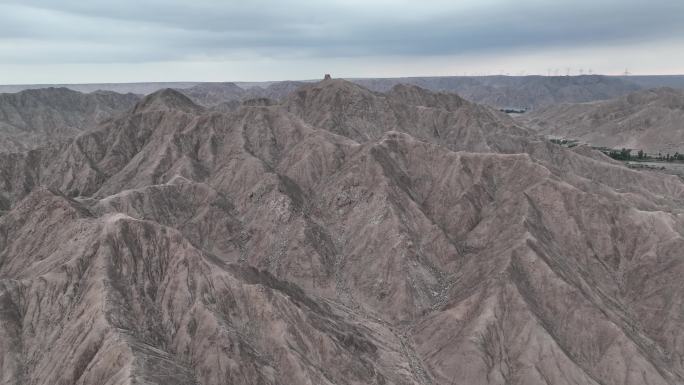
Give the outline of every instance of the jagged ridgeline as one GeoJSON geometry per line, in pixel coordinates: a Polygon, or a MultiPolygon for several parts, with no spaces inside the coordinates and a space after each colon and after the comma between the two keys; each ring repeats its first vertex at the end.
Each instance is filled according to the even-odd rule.
{"type": "Polygon", "coordinates": [[[684,382],[684,266],[682,262],[684,185],[678,177],[631,170],[584,145],[568,148],[551,143],[499,111],[447,93],[431,92],[413,85],[397,85],[383,93],[333,78],[301,86],[283,98],[250,97],[219,109],[196,103],[193,95],[167,89],[140,98],[103,120],[77,128],[57,142],[44,139],[28,150],[17,147],[0,153],[0,374],[3,384],[202,384],[443,384],[493,385],[506,384],[676,385],[684,382]]]}

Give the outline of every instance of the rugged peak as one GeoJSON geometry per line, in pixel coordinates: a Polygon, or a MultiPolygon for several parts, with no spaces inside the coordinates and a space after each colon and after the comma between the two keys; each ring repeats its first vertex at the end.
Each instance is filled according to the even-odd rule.
{"type": "Polygon", "coordinates": [[[28,89],[15,94],[0,94],[3,100],[2,104],[6,104],[8,100],[13,100],[21,106],[31,106],[40,103],[44,103],[59,104],[64,103],[64,100],[73,100],[85,94],[64,87],[48,87],[46,88],[28,89]]]}
{"type": "Polygon", "coordinates": [[[301,110],[316,110],[333,108],[333,106],[345,106],[350,105],[359,100],[367,100],[376,97],[375,93],[363,87],[348,81],[340,79],[330,79],[301,87],[296,91],[292,93],[285,99],[284,103],[290,111],[305,112],[301,110]]]}
{"type": "Polygon", "coordinates": [[[351,95],[359,94],[370,95],[375,93],[359,85],[343,79],[326,79],[320,82],[300,87],[297,91],[290,95],[290,98],[300,99],[301,98],[307,98],[310,96],[316,96],[326,98],[326,97],[340,93],[351,95]]]}
{"type": "Polygon", "coordinates": [[[137,113],[155,111],[179,110],[188,113],[199,113],[204,109],[197,105],[189,98],[180,92],[170,88],[166,88],[153,93],[142,99],[136,106],[133,111],[133,113],[137,113]]]}
{"type": "Polygon", "coordinates": [[[62,87],[58,88],[46,88],[25,90],[18,93],[12,93],[0,94],[0,151],[18,152],[32,149],[52,143],[62,142],[70,140],[82,132],[96,127],[101,123],[122,113],[130,111],[139,100],[138,96],[131,94],[126,95],[110,92],[99,91],[92,93],[83,93],[62,87]]]}
{"type": "Polygon", "coordinates": [[[398,94],[413,95],[419,95],[423,97],[427,96],[442,95],[455,95],[454,93],[450,93],[446,94],[440,92],[432,91],[422,87],[412,84],[399,83],[391,88],[388,94],[393,94],[400,95],[398,94]]]}
{"type": "Polygon", "coordinates": [[[371,91],[355,83],[342,79],[335,79],[329,78],[331,79],[326,79],[318,84],[322,87],[335,88],[349,88],[361,90],[368,92],[372,92],[371,91]]]}
{"type": "Polygon", "coordinates": [[[418,86],[409,84],[397,84],[386,94],[394,100],[399,102],[417,106],[421,106],[437,108],[442,108],[451,111],[458,109],[466,103],[464,99],[457,95],[452,93],[436,93],[418,86]]]}

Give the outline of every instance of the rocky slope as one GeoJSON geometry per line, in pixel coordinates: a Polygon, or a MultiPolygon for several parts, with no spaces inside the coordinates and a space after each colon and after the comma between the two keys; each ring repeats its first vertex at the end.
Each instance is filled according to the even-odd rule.
{"type": "Polygon", "coordinates": [[[68,142],[18,154],[0,154],[3,214],[0,219],[0,363],[3,384],[489,384],[680,384],[684,379],[683,275],[684,185],[678,178],[630,170],[584,147],[566,149],[539,139],[501,114],[451,95],[431,93],[414,87],[398,87],[384,96],[343,81],[329,80],[298,90],[281,104],[252,103],[227,113],[204,109],[171,89],[148,96],[130,112],[68,142]]]}
{"type": "Polygon", "coordinates": [[[13,94],[0,94],[0,151],[19,151],[38,147],[52,141],[67,140],[88,129],[92,129],[100,123],[132,108],[138,100],[137,96],[130,94],[123,95],[112,92],[100,91],[89,94],[84,94],[64,88],[48,88],[36,90],[28,90],[13,94]]]}
{"type": "Polygon", "coordinates": [[[288,111],[303,118],[304,121],[314,126],[361,142],[381,138],[384,133],[390,130],[406,132],[420,139],[431,141],[445,145],[454,150],[487,151],[511,147],[515,147],[515,143],[530,135],[528,131],[518,126],[505,115],[490,109],[467,101],[454,94],[432,93],[416,86],[398,85],[385,94],[377,93],[343,80],[327,80],[316,84],[303,87],[291,95],[283,104],[288,111]]]}
{"type": "Polygon", "coordinates": [[[354,79],[356,83],[377,91],[385,91],[398,84],[411,84],[435,91],[454,92],[471,101],[499,108],[522,108],[535,109],[562,103],[574,103],[608,99],[624,95],[642,88],[626,79],[597,75],[586,75],[582,76],[505,76],[457,77],[437,77],[382,79],[354,79]]]}
{"type": "Polygon", "coordinates": [[[660,88],[636,92],[620,98],[608,101],[576,104],[564,104],[543,109],[521,117],[528,126],[544,134],[575,139],[598,146],[604,146],[612,148],[621,148],[642,149],[649,153],[684,153],[684,91],[667,88],[660,88]]]}

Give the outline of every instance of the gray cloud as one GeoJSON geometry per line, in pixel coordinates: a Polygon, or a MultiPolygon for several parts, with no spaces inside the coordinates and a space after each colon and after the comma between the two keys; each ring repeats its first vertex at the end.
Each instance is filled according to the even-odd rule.
{"type": "Polygon", "coordinates": [[[194,60],[241,60],[256,57],[281,59],[294,58],[357,58],[369,56],[433,56],[477,54],[517,50],[590,46],[666,39],[684,35],[684,4],[681,0],[519,0],[471,0],[457,1],[435,0],[412,1],[404,0],[336,0],[332,1],[280,0],[225,1],[219,0],[123,0],[113,1],[91,0],[38,0],[0,1],[0,56],[5,64],[92,63],[128,63],[194,60]]]}

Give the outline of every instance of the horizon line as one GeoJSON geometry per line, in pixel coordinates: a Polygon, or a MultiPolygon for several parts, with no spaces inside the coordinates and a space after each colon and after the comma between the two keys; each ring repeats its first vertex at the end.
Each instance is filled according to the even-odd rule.
{"type": "MultiPolygon", "coordinates": [[[[332,78],[348,80],[381,79],[405,79],[428,78],[471,78],[504,77],[516,78],[533,77],[564,78],[573,78],[595,76],[627,78],[632,77],[673,77],[684,76],[684,73],[676,74],[635,74],[631,73],[627,74],[607,74],[593,73],[591,74],[551,75],[543,74],[528,74],[522,75],[504,74],[464,75],[418,75],[387,77],[349,77],[345,76],[332,78]]],[[[321,80],[323,76],[319,78],[313,79],[291,79],[269,80],[215,80],[211,81],[205,80],[180,80],[158,81],[134,81],[112,82],[72,82],[40,83],[2,83],[0,86],[25,86],[78,85],[106,85],[129,84],[157,84],[180,83],[271,83],[292,81],[295,82],[313,82],[321,80]]]]}

